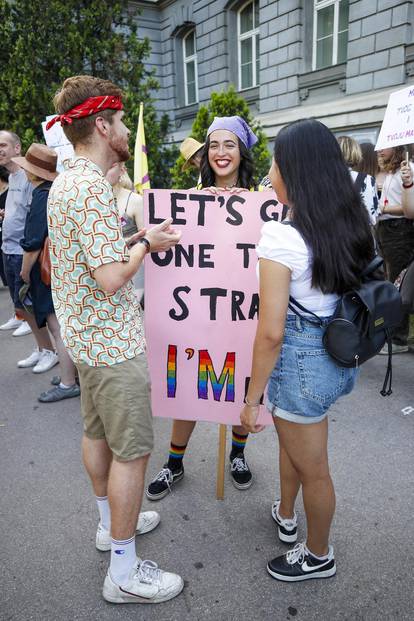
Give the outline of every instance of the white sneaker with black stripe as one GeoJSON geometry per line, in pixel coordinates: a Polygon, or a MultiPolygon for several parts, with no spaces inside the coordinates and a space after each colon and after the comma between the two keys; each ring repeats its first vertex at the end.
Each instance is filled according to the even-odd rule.
{"type": "Polygon", "coordinates": [[[130,573],[128,582],[124,585],[118,585],[113,581],[109,571],[106,576],[103,587],[103,596],[106,601],[116,604],[133,603],[131,604],[148,603],[159,603],[167,601],[175,597],[182,591],[184,584],[183,580],[179,575],[163,571],[153,561],[137,559],[130,573]]]}
{"type": "Polygon", "coordinates": [[[328,578],[334,576],[336,572],[336,566],[334,556],[333,547],[329,545],[328,552],[325,558],[321,559],[317,558],[310,554],[304,543],[299,543],[291,550],[284,555],[277,557],[268,563],[267,568],[269,574],[274,578],[281,581],[290,582],[300,581],[317,578],[328,578]]]}
{"type": "Polygon", "coordinates": [[[278,534],[280,542],[289,543],[295,543],[297,540],[297,515],[295,511],[293,517],[289,519],[282,518],[279,514],[280,500],[278,499],[273,503],[271,511],[274,520],[278,526],[278,534]]]}

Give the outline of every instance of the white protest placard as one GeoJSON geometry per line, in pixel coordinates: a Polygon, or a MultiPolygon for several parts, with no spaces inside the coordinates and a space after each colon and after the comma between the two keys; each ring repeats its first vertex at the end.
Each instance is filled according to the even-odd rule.
{"type": "Polygon", "coordinates": [[[407,144],[414,143],[414,84],[398,91],[391,93],[375,149],[376,151],[382,149],[394,147],[407,144]]]}
{"type": "Polygon", "coordinates": [[[56,123],[48,130],[46,130],[46,123],[57,115],[48,115],[43,123],[42,121],[42,128],[47,146],[55,150],[58,156],[57,169],[60,173],[63,169],[63,163],[66,159],[70,159],[74,157],[74,151],[73,146],[69,141],[65,135],[60,124],[61,123],[56,123]]]}

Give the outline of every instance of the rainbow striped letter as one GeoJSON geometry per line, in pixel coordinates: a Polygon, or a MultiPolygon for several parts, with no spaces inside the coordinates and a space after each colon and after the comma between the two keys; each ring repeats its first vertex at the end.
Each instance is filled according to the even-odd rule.
{"type": "Polygon", "coordinates": [[[167,370],[167,398],[175,398],[176,393],[177,375],[177,346],[173,345],[168,345],[167,370]]]}
{"type": "Polygon", "coordinates": [[[217,378],[208,350],[199,350],[198,380],[198,399],[208,399],[208,375],[212,385],[214,400],[219,401],[222,393],[225,382],[227,381],[225,400],[234,402],[235,396],[234,382],[235,380],[235,352],[227,352],[224,364],[219,380],[217,378]]]}

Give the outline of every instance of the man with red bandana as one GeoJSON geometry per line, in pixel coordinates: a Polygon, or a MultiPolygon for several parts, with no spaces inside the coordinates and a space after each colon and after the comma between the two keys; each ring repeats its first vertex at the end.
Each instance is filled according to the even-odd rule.
{"type": "Polygon", "coordinates": [[[151,561],[143,561],[136,556],[135,535],[148,532],[159,524],[159,515],[153,511],[140,513],[146,465],[153,446],[153,436],[149,381],[140,308],[135,296],[131,280],[149,251],[164,252],[179,241],[181,235],[171,228],[170,219],[147,231],[141,230],[131,238],[133,245],[127,248],[122,236],[111,187],[104,177],[110,167],[129,158],[128,142],[129,132],[123,122],[122,91],[111,82],[88,76],[76,76],[66,80],[54,99],[57,115],[48,125],[59,122],[75,150],[75,159],[65,162],[65,170],[54,182],[49,195],[48,209],[53,298],[64,341],[78,369],[81,388],[81,407],[84,425],[82,445],[83,460],[95,493],[100,519],[96,536],[96,546],[99,551],[111,550],[110,566],[104,582],[103,597],[113,603],[156,603],[169,600],[181,592],[184,583],[180,576],[162,571],[151,561]]]}

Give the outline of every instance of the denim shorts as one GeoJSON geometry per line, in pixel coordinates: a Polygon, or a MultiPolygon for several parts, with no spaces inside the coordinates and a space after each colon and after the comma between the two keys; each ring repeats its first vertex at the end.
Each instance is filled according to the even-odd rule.
{"type": "Polygon", "coordinates": [[[350,393],[354,386],[359,370],[340,367],[333,362],[323,345],[322,340],[323,333],[329,318],[321,318],[323,326],[308,321],[298,316],[287,315],[284,339],[279,358],[269,380],[267,390],[266,405],[272,416],[281,418],[289,421],[303,424],[321,422],[327,415],[327,410],[341,396],[350,393]]]}
{"type": "Polygon", "coordinates": [[[5,254],[3,253],[4,270],[11,297],[15,308],[24,309],[19,298],[19,290],[24,283],[20,276],[22,265],[23,255],[5,254]]]}

